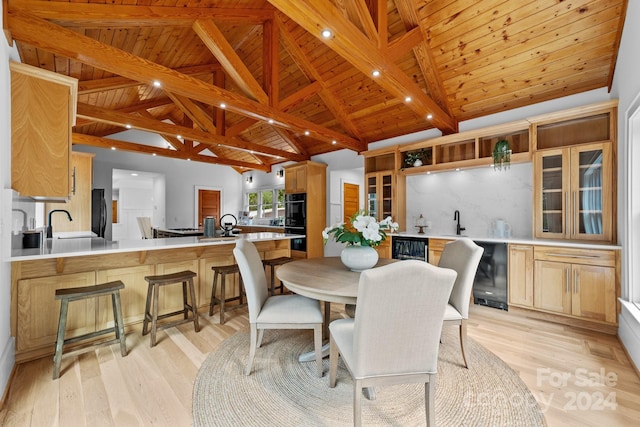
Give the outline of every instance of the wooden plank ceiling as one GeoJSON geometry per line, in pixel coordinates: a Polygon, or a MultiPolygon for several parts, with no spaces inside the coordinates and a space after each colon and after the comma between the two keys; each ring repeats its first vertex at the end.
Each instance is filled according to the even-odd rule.
{"type": "Polygon", "coordinates": [[[433,128],[448,134],[456,132],[460,121],[611,85],[627,0],[481,0],[144,0],[74,1],[3,0],[5,35],[17,45],[22,62],[79,79],[78,118],[72,142],[228,165],[240,172],[249,169],[270,171],[272,165],[344,148],[362,152],[370,142],[433,128]],[[162,135],[167,146],[158,147],[104,138],[130,128],[162,135]],[[332,30],[330,38],[322,38],[322,29],[332,30]]]}

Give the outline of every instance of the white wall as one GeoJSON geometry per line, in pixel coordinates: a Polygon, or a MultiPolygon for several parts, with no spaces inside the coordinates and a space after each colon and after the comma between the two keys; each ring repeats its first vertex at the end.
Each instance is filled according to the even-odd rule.
{"type": "MultiPolygon", "coordinates": [[[[5,211],[9,202],[8,197],[3,197],[8,193],[4,192],[0,198],[0,239],[1,243],[0,248],[0,393],[3,394],[6,388],[10,374],[15,362],[14,349],[14,339],[10,334],[11,270],[11,264],[4,261],[10,246],[10,227],[5,226],[6,222],[12,222],[11,217],[6,217],[5,211]]],[[[2,189],[9,189],[11,185],[11,108],[10,87],[9,59],[20,60],[15,48],[9,48],[5,37],[0,37],[0,94],[0,142],[0,184],[2,189]]],[[[0,13],[5,3],[0,4],[0,13]]]]}
{"type": "MultiPolygon", "coordinates": [[[[198,162],[191,162],[163,157],[109,150],[99,148],[82,146],[74,146],[74,150],[97,153],[94,159],[94,167],[93,188],[105,188],[105,196],[107,200],[112,200],[112,169],[118,169],[137,170],[163,174],[166,180],[166,195],[165,212],[167,228],[175,228],[194,227],[195,207],[196,202],[194,190],[196,186],[219,187],[223,189],[221,195],[221,212],[237,215],[242,205],[242,176],[230,167],[198,162]]],[[[111,239],[111,213],[108,208],[106,239],[111,239]]]]}
{"type": "Polygon", "coordinates": [[[406,217],[407,231],[414,232],[418,230],[414,226],[420,214],[432,223],[430,232],[442,234],[456,234],[456,225],[454,218],[454,211],[459,209],[461,226],[467,229],[462,233],[474,237],[492,237],[491,225],[497,219],[503,219],[511,225],[513,237],[532,238],[532,218],[533,176],[532,163],[510,165],[509,169],[495,170],[489,167],[447,172],[406,176],[406,189],[407,210],[406,217]]]}
{"type": "MultiPolygon", "coordinates": [[[[629,276],[632,269],[640,257],[632,243],[640,238],[640,229],[632,225],[639,220],[630,215],[631,199],[636,205],[640,200],[639,191],[640,179],[636,178],[638,174],[632,170],[632,164],[637,169],[640,158],[637,147],[631,147],[632,142],[627,133],[627,116],[632,105],[637,103],[636,99],[640,94],[640,80],[638,76],[640,69],[640,57],[637,53],[638,43],[640,39],[640,1],[630,1],[627,8],[625,25],[623,31],[612,87],[612,96],[619,99],[618,128],[618,209],[619,241],[623,247],[622,274],[622,309],[619,318],[619,328],[618,333],[636,367],[640,367],[640,311],[637,306],[628,302],[632,283],[638,283],[640,274],[629,276]]],[[[632,213],[637,216],[638,211],[632,213]]]]}

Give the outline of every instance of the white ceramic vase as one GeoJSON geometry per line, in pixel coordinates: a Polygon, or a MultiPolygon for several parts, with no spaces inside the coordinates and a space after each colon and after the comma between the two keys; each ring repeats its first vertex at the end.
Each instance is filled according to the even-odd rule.
{"type": "Polygon", "coordinates": [[[359,272],[373,267],[377,264],[379,256],[377,252],[373,247],[367,246],[348,245],[341,251],[341,260],[344,265],[352,271],[359,272]]]}

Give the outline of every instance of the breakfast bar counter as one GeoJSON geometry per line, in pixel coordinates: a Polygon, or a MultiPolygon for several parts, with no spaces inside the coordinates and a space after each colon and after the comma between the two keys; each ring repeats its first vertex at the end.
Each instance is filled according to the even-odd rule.
{"type": "MultiPolygon", "coordinates": [[[[11,295],[11,330],[15,339],[16,361],[20,362],[53,353],[56,336],[60,302],[53,298],[57,289],[92,285],[120,280],[126,285],[121,294],[124,321],[127,331],[143,321],[147,288],[145,276],[167,274],[190,269],[198,274],[195,280],[197,305],[201,310],[207,307],[210,299],[213,277],[212,266],[236,264],[232,251],[238,238],[254,242],[262,258],[267,259],[290,256],[290,239],[294,237],[281,233],[250,233],[228,238],[210,238],[186,237],[159,239],[109,241],[99,238],[47,239],[39,249],[13,249],[10,260],[12,264],[11,295]]],[[[104,296],[75,302],[69,308],[67,332],[68,337],[103,329],[112,321],[110,301],[104,296]]],[[[161,312],[176,311],[182,307],[182,290],[178,287],[163,289],[161,312]]],[[[227,296],[237,295],[239,283],[237,275],[227,285],[227,296]]]]}

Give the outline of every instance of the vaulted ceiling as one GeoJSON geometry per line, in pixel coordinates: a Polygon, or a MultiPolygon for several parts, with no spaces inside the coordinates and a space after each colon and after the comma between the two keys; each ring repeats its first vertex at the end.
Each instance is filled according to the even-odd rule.
{"type": "Polygon", "coordinates": [[[461,121],[611,85],[628,0],[239,0],[76,0],[70,1],[3,0],[5,36],[16,43],[22,62],[79,79],[78,116],[72,143],[147,153],[233,166],[239,172],[249,169],[270,171],[272,164],[309,159],[313,155],[344,148],[362,152],[370,142],[437,127],[445,134],[455,133],[461,121]],[[162,135],[167,146],[159,147],[105,138],[130,128],[162,135]],[[321,33],[326,29],[332,32],[327,39],[321,33]]]}

